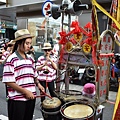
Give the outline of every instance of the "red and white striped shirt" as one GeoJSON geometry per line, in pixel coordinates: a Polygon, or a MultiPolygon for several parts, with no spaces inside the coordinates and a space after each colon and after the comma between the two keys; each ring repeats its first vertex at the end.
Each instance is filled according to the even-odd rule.
{"type": "Polygon", "coordinates": [[[7,56],[11,53],[9,51],[5,51],[2,55],[2,60],[6,60],[7,56]]]}
{"type": "MultiPolygon", "coordinates": [[[[46,68],[46,66],[45,66],[40,70],[38,72],[38,80],[43,81],[51,82],[52,81],[56,79],[56,71],[53,67],[50,61],[47,63],[47,68],[49,72],[50,73],[46,74],[44,72],[46,68]]],[[[44,56],[40,56],[38,59],[37,63],[36,64],[36,68],[42,65],[43,65],[46,60],[44,56]]],[[[53,58],[51,58],[53,62],[55,62],[56,64],[57,60],[57,58],[56,60],[53,56],[53,58]]]]}
{"type": "MultiPolygon", "coordinates": [[[[21,58],[23,57],[19,58],[15,51],[13,54],[9,56],[5,64],[3,72],[3,78],[2,82],[14,82],[23,88],[24,88],[30,91],[35,95],[36,95],[36,90],[34,80],[34,78],[38,76],[37,72],[35,68],[35,64],[32,58],[28,57],[26,58],[28,59],[23,59],[21,58]]],[[[7,85],[8,95],[9,99],[25,101],[28,100],[25,97],[25,95],[19,92],[8,86],[7,85]]]]}

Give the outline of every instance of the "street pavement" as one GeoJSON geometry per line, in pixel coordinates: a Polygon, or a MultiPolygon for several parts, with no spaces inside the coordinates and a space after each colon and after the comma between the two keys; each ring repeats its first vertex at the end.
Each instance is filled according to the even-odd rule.
{"type": "MultiPolygon", "coordinates": [[[[109,94],[109,101],[110,101],[112,102],[106,103],[104,105],[105,107],[103,111],[103,119],[101,120],[112,120],[112,116],[114,108],[114,106],[113,102],[115,102],[116,98],[117,92],[110,91],[109,94]]],[[[7,115],[7,104],[5,94],[5,88],[4,84],[0,81],[0,120],[8,120],[7,115]]],[[[37,98],[36,105],[35,104],[35,109],[34,113],[33,120],[43,120],[42,114],[40,108],[40,98],[37,98]]],[[[72,90],[76,90],[80,91],[79,90],[81,91],[83,87],[79,85],[69,84],[69,89],[72,90]]],[[[60,89],[64,89],[65,85],[66,84],[62,83],[62,88],[60,89]]],[[[39,92],[37,89],[37,93],[39,94],[39,92]]]]}

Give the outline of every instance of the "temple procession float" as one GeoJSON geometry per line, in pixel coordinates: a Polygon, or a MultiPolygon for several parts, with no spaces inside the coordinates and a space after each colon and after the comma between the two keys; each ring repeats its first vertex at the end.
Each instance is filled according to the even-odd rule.
{"type": "MultiPolygon", "coordinates": [[[[84,27],[80,27],[80,23],[77,18],[81,14],[83,10],[87,10],[89,6],[86,4],[82,4],[80,0],[76,0],[72,2],[69,0],[63,0],[61,5],[57,5],[48,0],[44,3],[43,8],[44,15],[46,20],[48,20],[51,15],[55,20],[61,17],[61,31],[59,31],[60,38],[59,43],[60,48],[58,66],[59,70],[58,71],[58,76],[56,80],[56,88],[55,92],[57,97],[53,99],[47,99],[43,102],[42,106],[42,110],[43,116],[45,120],[51,120],[49,119],[56,120],[102,120],[104,112],[106,102],[110,102],[109,99],[109,92],[110,86],[115,79],[117,82],[116,85],[118,88],[118,93],[115,104],[113,116],[112,120],[119,120],[120,118],[119,113],[120,115],[119,101],[120,91],[119,86],[120,76],[120,55],[115,53],[114,49],[116,43],[119,47],[120,45],[120,5],[119,0],[112,0],[111,8],[109,13],[101,6],[95,0],[91,0],[92,5],[91,16],[91,22],[87,23],[84,27]],[[84,92],[89,92],[87,93],[91,95],[84,95],[82,91],[71,90],[69,87],[70,80],[75,78],[70,78],[75,74],[72,73],[73,69],[81,70],[85,69],[85,73],[89,78],[84,77],[80,82],[86,88],[84,92]],[[108,25],[106,30],[100,35],[99,30],[99,22],[97,16],[97,9],[98,9],[104,13],[108,18],[108,25]],[[61,81],[65,82],[65,90],[61,89],[61,81]],[[96,86],[92,88],[87,87],[87,83],[91,84],[96,86]],[[64,24],[64,17],[67,16],[68,22],[64,24]],[[76,16],[76,20],[71,21],[71,16],[76,16]],[[68,26],[68,30],[64,30],[64,25],[68,26]],[[60,79],[64,73],[64,77],[62,80],[60,79]],[[116,79],[117,74],[117,81],[116,79]]],[[[46,33],[46,42],[47,40],[47,31],[46,33]]],[[[47,27],[47,21],[46,25],[47,27]]]]}

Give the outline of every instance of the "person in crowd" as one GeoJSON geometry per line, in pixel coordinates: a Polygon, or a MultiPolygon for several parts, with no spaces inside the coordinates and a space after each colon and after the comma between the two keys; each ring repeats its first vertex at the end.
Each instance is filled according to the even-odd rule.
{"type": "Polygon", "coordinates": [[[27,29],[20,29],[22,30],[17,30],[15,33],[15,41],[14,39],[15,44],[11,55],[7,58],[5,65],[4,64],[3,77],[2,82],[6,84],[7,85],[8,95],[8,116],[9,120],[32,120],[35,106],[36,96],[37,95],[36,90],[36,86],[37,86],[39,90],[44,91],[44,87],[41,85],[37,79],[37,77],[38,75],[36,70],[35,67],[33,59],[28,56],[27,56],[26,52],[28,52],[32,43],[32,38],[35,37],[31,35],[27,29]]]}
{"type": "Polygon", "coordinates": [[[52,51],[51,53],[53,56],[54,57],[58,59],[60,58],[58,58],[59,54],[60,47],[59,43],[60,37],[57,37],[55,41],[55,45],[54,43],[52,51]]]}
{"type": "MultiPolygon", "coordinates": [[[[15,43],[12,39],[10,42],[6,42],[6,47],[4,47],[5,51],[3,53],[0,61],[1,65],[1,69],[2,68],[1,70],[3,71],[3,68],[6,61],[9,55],[12,54],[13,47],[15,43]]],[[[7,90],[7,86],[5,84],[6,92],[6,98],[8,94],[7,90]]],[[[1,72],[3,74],[1,76],[4,74],[1,72]]]]}
{"type": "Polygon", "coordinates": [[[0,49],[0,82],[2,79],[3,70],[2,59],[1,61],[2,55],[2,51],[0,49]]]}
{"type": "Polygon", "coordinates": [[[31,50],[26,53],[30,55],[31,55],[31,56],[35,61],[36,62],[35,52],[33,46],[31,46],[30,49],[31,50]]]}
{"type": "Polygon", "coordinates": [[[2,50],[0,48],[0,60],[2,57],[2,50]]]}
{"type": "Polygon", "coordinates": [[[9,38],[3,38],[4,43],[4,47],[6,51],[7,49],[7,47],[10,41],[9,38]]]}
{"type": "Polygon", "coordinates": [[[5,51],[4,44],[2,44],[0,49],[1,53],[0,64],[3,64],[4,60],[2,58],[3,55],[6,50],[5,51]]]}
{"type": "Polygon", "coordinates": [[[0,49],[2,53],[2,54],[6,51],[4,47],[4,44],[2,44],[0,49]]]}
{"type": "Polygon", "coordinates": [[[14,40],[12,40],[8,43],[7,48],[7,52],[8,50],[11,54],[15,43],[14,40]]]}
{"type": "MultiPolygon", "coordinates": [[[[54,97],[56,96],[54,92],[55,88],[54,83],[54,81],[56,78],[57,62],[57,59],[53,58],[51,54],[52,48],[51,44],[49,43],[44,43],[42,50],[44,50],[44,55],[39,57],[36,64],[36,68],[38,72],[38,79],[43,86],[44,86],[46,92],[47,87],[48,87],[50,95],[52,96],[50,97],[54,97]]],[[[45,98],[46,97],[42,97],[41,100],[42,103],[43,101],[45,98]]]]}
{"type": "Polygon", "coordinates": [[[5,61],[10,54],[12,53],[13,47],[15,43],[12,39],[7,45],[6,47],[6,51],[2,54],[2,58],[1,59],[5,61]]]}
{"type": "Polygon", "coordinates": [[[53,52],[58,56],[60,48],[59,42],[60,38],[61,37],[57,37],[55,41],[56,42],[53,47],[53,52]]]}
{"type": "Polygon", "coordinates": [[[1,44],[0,47],[0,80],[2,80],[3,73],[4,61],[6,61],[2,59],[2,57],[5,51],[4,44],[1,44]]]}

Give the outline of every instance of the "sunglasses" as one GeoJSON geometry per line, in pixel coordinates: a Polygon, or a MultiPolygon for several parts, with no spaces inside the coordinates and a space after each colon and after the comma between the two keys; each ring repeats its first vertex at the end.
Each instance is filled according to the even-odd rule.
{"type": "Polygon", "coordinates": [[[48,52],[46,51],[51,51],[51,49],[46,49],[43,51],[48,52]]]}

